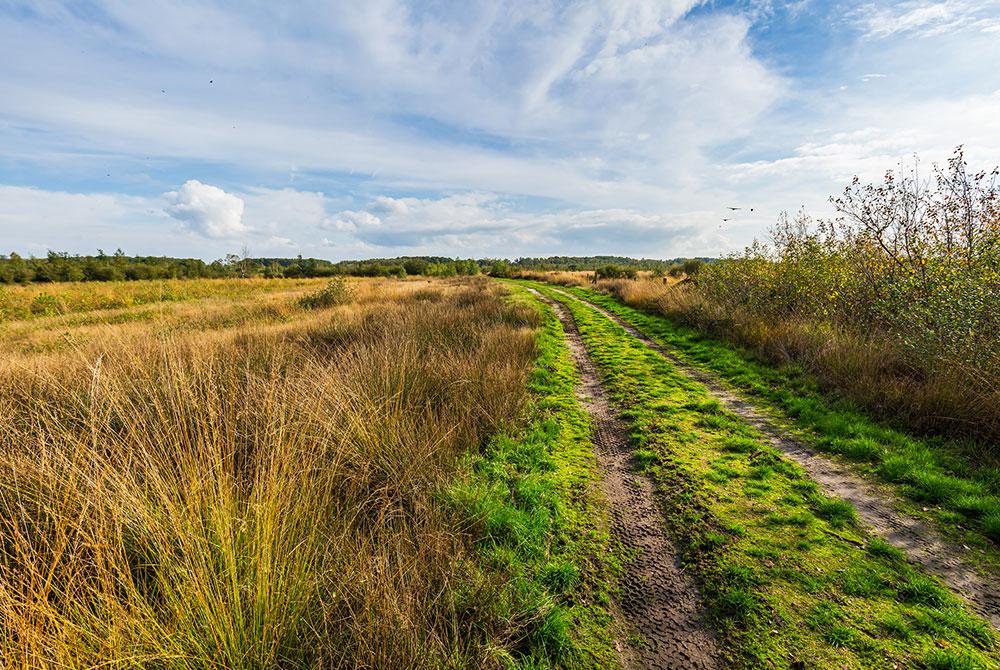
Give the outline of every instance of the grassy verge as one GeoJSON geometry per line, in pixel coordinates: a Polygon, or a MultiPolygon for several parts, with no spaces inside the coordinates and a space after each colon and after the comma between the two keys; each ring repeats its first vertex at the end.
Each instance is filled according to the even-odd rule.
{"type": "MultiPolygon", "coordinates": [[[[799,467],[766,444],[753,429],[710,397],[702,386],[678,373],[669,363],[585,305],[569,299],[568,303],[588,348],[630,427],[637,454],[654,478],[665,515],[682,548],[685,565],[699,577],[712,619],[733,667],[942,668],[999,668],[996,641],[987,623],[969,614],[958,600],[936,580],[915,570],[890,545],[868,536],[857,525],[853,507],[822,495],[799,467]]],[[[540,289],[559,299],[549,288],[540,289]]]]}
{"type": "Polygon", "coordinates": [[[487,573],[508,575],[507,597],[488,605],[497,608],[496,617],[516,619],[524,609],[538,613],[523,638],[505,658],[509,666],[521,668],[610,668],[619,666],[613,643],[615,624],[608,610],[610,589],[621,569],[602,521],[605,517],[596,462],[589,436],[589,418],[574,397],[576,374],[558,319],[525,292],[519,291],[511,298],[538,308],[542,324],[537,337],[539,356],[529,382],[531,417],[523,431],[497,437],[471,459],[471,477],[453,484],[445,495],[473,526],[477,551],[487,573]]]}
{"type": "Polygon", "coordinates": [[[800,431],[798,436],[812,446],[852,461],[858,469],[894,486],[902,496],[915,503],[915,510],[936,519],[946,531],[961,534],[962,541],[979,549],[978,556],[994,564],[1000,564],[1000,494],[1000,468],[988,463],[977,463],[967,456],[969,450],[963,445],[940,438],[909,435],[872,419],[851,403],[825,395],[812,377],[796,366],[774,367],[755,359],[748,353],[657,316],[622,304],[613,298],[587,289],[572,288],[567,291],[589,300],[618,315],[692,364],[712,371],[800,431]]]}

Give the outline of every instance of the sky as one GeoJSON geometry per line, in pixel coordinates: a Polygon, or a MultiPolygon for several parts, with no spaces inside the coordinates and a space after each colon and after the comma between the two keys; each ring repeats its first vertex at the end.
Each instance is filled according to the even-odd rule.
{"type": "Polygon", "coordinates": [[[255,256],[313,256],[332,260],[424,254],[466,257],[615,254],[655,258],[724,255],[766,236],[782,210],[832,216],[829,200],[856,175],[872,180],[918,155],[924,171],[963,143],[972,168],[1000,164],[1000,0],[821,1],[721,0],[492,1],[306,0],[300,2],[95,0],[67,2],[0,0],[0,253],[107,252],[216,258],[245,249],[255,256]]]}

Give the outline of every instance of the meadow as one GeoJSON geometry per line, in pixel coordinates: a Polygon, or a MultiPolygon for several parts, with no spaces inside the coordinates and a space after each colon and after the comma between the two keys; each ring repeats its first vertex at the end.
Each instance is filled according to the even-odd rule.
{"type": "MultiPolygon", "coordinates": [[[[540,376],[530,391],[528,381],[538,355],[541,316],[534,306],[505,300],[499,287],[479,282],[349,282],[248,280],[226,282],[199,280],[51,286],[10,290],[0,339],[0,658],[17,667],[269,668],[274,667],[505,667],[524,662],[534,667],[575,652],[566,618],[575,593],[588,589],[595,559],[603,550],[593,512],[568,521],[577,506],[596,504],[578,495],[566,503],[559,480],[565,466],[586,479],[586,455],[554,464],[545,447],[561,433],[544,430],[538,402],[552,390],[540,376]],[[574,537],[587,538],[589,568],[577,568],[574,537]],[[37,313],[38,295],[51,296],[60,314],[37,313]],[[534,496],[518,504],[510,489],[534,496]]],[[[579,658],[606,657],[595,642],[579,658]]]]}

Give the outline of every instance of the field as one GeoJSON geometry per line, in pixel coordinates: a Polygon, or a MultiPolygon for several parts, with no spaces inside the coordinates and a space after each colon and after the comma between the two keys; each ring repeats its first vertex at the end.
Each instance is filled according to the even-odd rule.
{"type": "Polygon", "coordinates": [[[0,303],[0,654],[11,667],[302,668],[535,668],[692,667],[777,668],[1000,668],[1000,481],[981,441],[918,431],[837,393],[828,379],[803,366],[788,366],[662,307],[691,283],[651,276],[591,283],[587,274],[566,272],[500,280],[487,278],[167,280],[4,287],[0,303]]]}
{"type": "MultiPolygon", "coordinates": [[[[511,658],[552,659],[572,651],[560,594],[582,592],[576,602],[587,607],[594,559],[606,552],[586,495],[562,504],[564,469],[585,483],[589,464],[562,452],[559,464],[543,452],[550,435],[542,426],[544,388],[531,395],[526,384],[539,354],[540,315],[529,306],[504,302],[497,287],[482,283],[354,282],[338,293],[337,304],[314,310],[300,305],[324,283],[247,281],[144,286],[140,294],[169,290],[175,301],[107,309],[136,298],[134,285],[64,286],[52,293],[69,307],[64,315],[4,321],[0,369],[0,500],[4,551],[0,562],[0,657],[22,667],[94,667],[108,664],[147,667],[501,667],[511,658]],[[586,543],[589,566],[576,568],[577,542],[586,543]]],[[[599,605],[580,616],[600,617],[599,605]]]]}

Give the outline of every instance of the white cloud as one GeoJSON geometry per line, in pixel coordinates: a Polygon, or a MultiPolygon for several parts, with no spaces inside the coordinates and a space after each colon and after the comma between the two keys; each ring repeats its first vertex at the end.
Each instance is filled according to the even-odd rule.
{"type": "Polygon", "coordinates": [[[206,237],[218,239],[233,238],[248,233],[250,229],[242,223],[245,204],[242,199],[217,187],[202,183],[197,180],[188,180],[178,190],[163,194],[169,204],[163,209],[167,214],[176,219],[192,231],[206,237]]]}
{"type": "Polygon", "coordinates": [[[70,249],[95,251],[98,246],[110,251],[120,246],[125,248],[139,236],[147,236],[152,230],[149,224],[161,222],[165,218],[157,201],[146,198],[128,196],[112,193],[73,193],[14,186],[0,186],[0,229],[3,233],[4,242],[11,247],[1,251],[21,250],[36,254],[43,254],[50,250],[59,251],[70,249]]]}
{"type": "Polygon", "coordinates": [[[142,52],[141,66],[108,49],[109,31],[66,11],[48,22],[0,22],[0,43],[16,54],[0,72],[9,94],[0,97],[0,119],[10,119],[9,129],[42,125],[51,131],[43,137],[11,131],[8,149],[27,157],[40,155],[40,140],[51,155],[63,153],[68,161],[79,161],[78,146],[130,157],[151,155],[285,171],[294,164],[304,170],[370,173],[381,187],[495,191],[552,198],[592,207],[637,206],[663,207],[687,180],[703,146],[750,131],[753,121],[781,96],[783,80],[754,57],[747,41],[748,21],[727,13],[681,21],[697,0],[605,0],[575,4],[469,2],[453,13],[390,0],[307,8],[294,14],[265,7],[223,22],[221,10],[211,5],[156,5],[108,3],[102,9],[118,28],[113,41],[119,50],[142,52]],[[414,131],[395,116],[435,120],[447,136],[414,131]],[[490,139],[514,145],[514,151],[495,148],[490,139]],[[212,31],[182,29],[186,25],[213,25],[212,31]],[[92,72],[107,73],[96,83],[92,72]]]}
{"type": "Polygon", "coordinates": [[[366,211],[361,211],[343,210],[335,217],[326,220],[321,224],[321,228],[332,230],[352,232],[360,228],[368,226],[376,226],[381,223],[381,219],[370,212],[366,211]]]}
{"type": "MultiPolygon", "coordinates": [[[[193,255],[218,256],[245,241],[259,254],[288,252],[288,239],[303,253],[374,254],[385,250],[508,254],[634,248],[638,253],[725,252],[763,231],[780,209],[822,202],[856,172],[876,175],[916,151],[938,160],[960,141],[988,162],[999,154],[995,64],[999,56],[1000,0],[916,0],[869,3],[852,12],[805,0],[790,4],[753,0],[720,8],[694,0],[615,0],[424,3],[395,0],[300,4],[293,13],[274,3],[235,13],[219,2],[175,3],[95,1],[93,12],[74,12],[59,3],[33,3],[30,11],[5,11],[0,2],[0,169],[59,191],[114,173],[118,189],[149,194],[139,211],[122,196],[104,194],[110,228],[96,214],[64,216],[93,231],[102,244],[158,253],[175,243],[162,241],[172,217],[201,236],[176,243],[193,255]],[[803,21],[839,16],[863,35],[849,42],[819,39],[805,51],[778,40],[784,13],[803,21]],[[171,176],[192,166],[218,166],[229,182],[243,180],[230,194],[200,183],[205,198],[183,193],[171,176]],[[719,229],[721,203],[758,205],[758,219],[719,229]]],[[[55,217],[33,231],[3,228],[5,239],[88,249],[92,242],[55,217]]]]}
{"type": "Polygon", "coordinates": [[[284,247],[288,247],[290,248],[295,246],[294,242],[289,238],[281,236],[270,236],[267,241],[268,245],[273,246],[284,247]]]}
{"type": "MultiPolygon", "coordinates": [[[[528,212],[497,195],[471,192],[436,198],[377,198],[361,211],[346,210],[337,214],[335,220],[351,221],[350,238],[375,254],[432,253],[435,249],[450,248],[455,254],[474,256],[513,256],[555,253],[588,253],[587,249],[599,248],[608,253],[625,253],[652,256],[675,256],[698,252],[728,242],[713,225],[710,229],[695,224],[715,215],[698,212],[682,215],[651,214],[627,209],[573,210],[567,209],[541,214],[528,212]],[[381,217],[373,216],[372,211],[380,211],[381,217]]],[[[324,246],[337,246],[334,241],[323,239],[324,246]]]]}
{"type": "Polygon", "coordinates": [[[994,32],[1000,28],[1000,18],[994,15],[1000,5],[994,0],[910,0],[894,4],[884,3],[862,5],[854,14],[857,22],[870,37],[885,38],[898,34],[907,33],[922,37],[927,37],[962,31],[994,32]]]}

